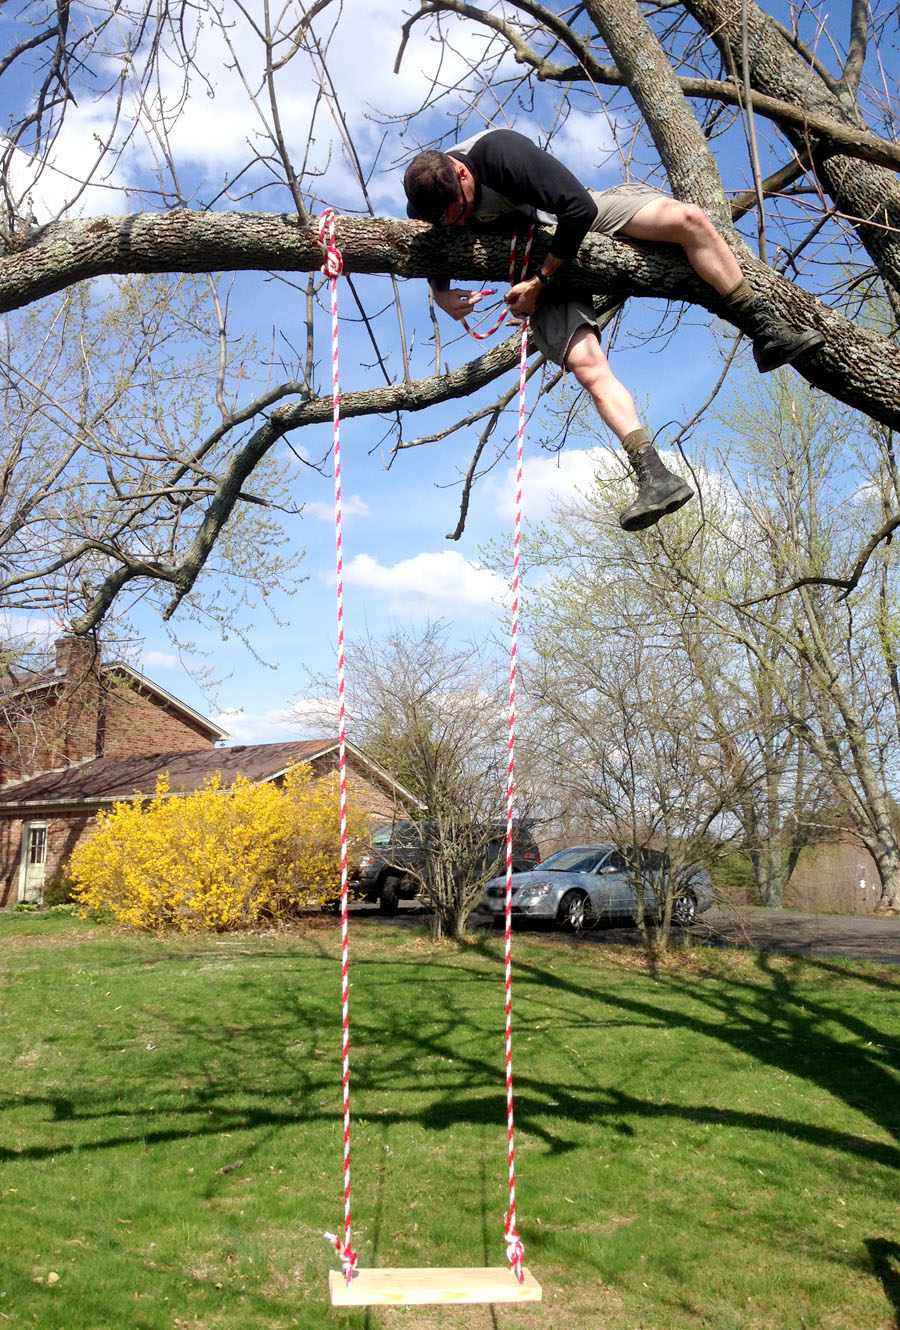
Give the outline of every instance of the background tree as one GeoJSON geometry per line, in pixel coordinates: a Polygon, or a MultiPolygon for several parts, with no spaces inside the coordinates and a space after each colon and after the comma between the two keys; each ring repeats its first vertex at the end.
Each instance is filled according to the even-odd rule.
{"type": "MultiPolygon", "coordinates": [[[[574,669],[561,671],[551,649],[542,661],[536,690],[545,710],[547,740],[565,764],[567,787],[577,799],[593,840],[612,840],[628,861],[638,899],[637,923],[646,946],[667,948],[675,902],[699,867],[707,865],[722,834],[722,775],[714,748],[700,743],[702,695],[676,652],[662,648],[651,625],[632,623],[632,631],[603,637],[601,649],[579,655],[574,669]],[[660,903],[660,915],[645,913],[644,882],[649,875],[660,903]],[[650,850],[665,850],[670,871],[646,873],[650,850]]],[[[577,644],[587,646],[591,636],[587,631],[577,644]]]]}
{"type": "Polygon", "coordinates": [[[101,618],[134,572],[163,619],[172,616],[203,563],[214,576],[192,600],[192,613],[242,629],[242,609],[296,578],[298,553],[288,545],[276,515],[296,513],[286,463],[269,453],[254,471],[253,492],[242,491],[226,530],[207,548],[209,498],[228,477],[242,417],[252,419],[267,397],[241,401],[250,365],[256,374],[265,357],[253,336],[225,338],[229,297],[209,278],[182,277],[168,282],[160,278],[124,278],[98,286],[85,285],[6,320],[0,358],[0,408],[4,427],[0,495],[0,579],[4,606],[29,613],[44,612],[60,623],[75,617],[76,630],[101,618]],[[215,366],[212,402],[204,380],[215,366]]]}
{"type": "MultiPolygon", "coordinates": [[[[766,392],[729,405],[729,456],[747,478],[707,499],[702,523],[684,515],[637,542],[623,541],[613,521],[608,491],[599,483],[587,513],[592,558],[602,569],[603,597],[616,608],[605,622],[606,634],[646,640],[646,622],[635,617],[662,623],[692,664],[691,677],[705,692],[704,721],[714,736],[731,787],[725,804],[741,823],[763,900],[777,905],[800,848],[835,830],[833,808],[840,807],[839,823],[859,837],[876,862],[882,885],[881,910],[898,909],[896,789],[898,746],[895,699],[897,618],[894,597],[881,565],[891,552],[872,560],[865,536],[882,510],[891,455],[879,450],[879,439],[822,395],[805,392],[791,376],[783,375],[766,392]],[[850,579],[835,578],[826,571],[835,564],[856,570],[850,579]],[[858,477],[868,472],[870,485],[857,489],[858,477]]],[[[657,699],[671,694],[659,686],[642,710],[643,725],[663,724],[657,699]]],[[[586,549],[586,530],[573,524],[575,551],[586,549]]],[[[565,550],[564,522],[558,539],[565,550]]]]}
{"type": "Polygon", "coordinates": [[[34,674],[49,667],[52,654],[27,637],[5,636],[0,642],[0,724],[2,728],[0,773],[3,783],[20,778],[21,774],[34,770],[34,757],[45,741],[41,710],[35,703],[33,692],[28,688],[34,674]]]}
{"type": "MultiPolygon", "coordinates": [[[[612,764],[612,781],[658,837],[666,830],[655,822],[667,805],[681,812],[680,836],[695,835],[707,856],[733,842],[748,856],[761,902],[779,907],[801,850],[817,841],[831,826],[825,811],[836,795],[820,759],[811,751],[792,720],[816,686],[805,665],[788,651],[784,627],[791,615],[790,602],[776,596],[766,613],[745,613],[735,633],[721,579],[743,578],[765,587],[782,575],[749,532],[738,493],[719,487],[706,490],[702,523],[685,514],[665,531],[636,542],[622,536],[615,515],[621,504],[618,483],[603,466],[586,494],[559,507],[552,523],[530,534],[526,547],[528,559],[548,577],[528,611],[541,664],[538,691],[554,718],[552,730],[562,751],[583,742],[612,764]],[[627,715],[639,739],[638,752],[619,737],[619,715],[627,715]],[[646,780],[657,783],[653,801],[646,796],[646,780]],[[560,644],[565,644],[566,669],[560,670],[560,644]]],[[[592,761],[568,763],[571,782],[589,786],[580,796],[599,813],[594,833],[610,834],[621,818],[592,761]]],[[[773,446],[761,433],[769,407],[759,420],[746,421],[746,438],[760,440],[754,463],[763,465],[773,446]]],[[[763,494],[772,484],[759,476],[763,494]]],[[[830,442],[844,426],[835,424],[830,442]]]]}
{"type": "Polygon", "coordinates": [[[739,439],[752,454],[758,470],[758,483],[748,496],[743,539],[762,560],[778,593],[762,591],[758,572],[745,568],[742,592],[730,580],[731,558],[720,567],[720,596],[729,598],[733,636],[748,641],[754,624],[764,622],[804,686],[791,686],[767,657],[755,650],[756,668],[765,671],[793,730],[828,779],[846,825],[856,833],[876,862],[882,888],[880,910],[900,910],[900,864],[895,805],[898,741],[893,704],[896,624],[891,595],[883,576],[882,560],[855,555],[882,505],[890,458],[878,431],[855,428],[856,422],[819,395],[811,395],[784,379],[780,390],[733,415],[739,439]],[[827,571],[836,561],[855,571],[850,579],[834,579],[827,571]],[[870,485],[857,490],[857,477],[868,475],[870,485]]]}
{"type": "MultiPolygon", "coordinates": [[[[424,805],[419,829],[428,852],[420,884],[422,897],[430,910],[434,935],[461,936],[486,878],[505,870],[505,854],[497,868],[485,867],[491,846],[496,854],[498,838],[506,837],[507,703],[503,665],[481,651],[452,648],[447,624],[431,623],[422,630],[398,630],[384,640],[358,643],[348,648],[352,683],[348,688],[348,710],[355,739],[368,754],[396,776],[424,805]]],[[[527,772],[520,769],[517,792],[517,816],[526,817],[531,806],[527,772]]]]}

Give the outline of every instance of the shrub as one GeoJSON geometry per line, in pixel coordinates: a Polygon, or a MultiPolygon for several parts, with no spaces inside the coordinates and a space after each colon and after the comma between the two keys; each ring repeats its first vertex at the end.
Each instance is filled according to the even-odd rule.
{"type": "MultiPolygon", "coordinates": [[[[159,779],[153,800],[123,802],[99,817],[96,835],[75,850],[68,867],[78,901],[85,910],[106,912],[136,928],[225,931],[289,917],[302,909],[332,903],[340,894],[340,856],[337,778],[314,781],[308,764],[289,769],[282,789],[270,784],[254,785],[241,777],[227,790],[216,775],[201,790],[184,797],[170,795],[167,776],[159,779]]],[[[348,804],[348,834],[352,853],[363,844],[368,829],[365,816],[357,806],[348,804]]]]}
{"type": "Polygon", "coordinates": [[[72,902],[75,885],[69,876],[62,872],[58,872],[44,883],[42,895],[42,903],[45,908],[49,909],[72,902]]]}

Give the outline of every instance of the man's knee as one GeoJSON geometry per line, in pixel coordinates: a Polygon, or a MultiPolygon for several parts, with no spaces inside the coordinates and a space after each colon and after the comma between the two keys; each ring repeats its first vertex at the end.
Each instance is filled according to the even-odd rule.
{"type": "Polygon", "coordinates": [[[627,225],[621,228],[621,234],[639,240],[676,244],[689,249],[717,233],[705,211],[695,204],[675,199],[660,197],[648,203],[638,211],[627,225]]]}
{"type": "Polygon", "coordinates": [[[689,246],[711,236],[719,236],[710,219],[704,210],[694,203],[680,203],[677,224],[681,234],[680,244],[689,246]]]}
{"type": "Polygon", "coordinates": [[[573,373],[581,383],[583,376],[593,377],[598,372],[602,373],[607,364],[598,333],[590,324],[581,324],[573,335],[566,350],[563,366],[566,371],[573,373]]]}

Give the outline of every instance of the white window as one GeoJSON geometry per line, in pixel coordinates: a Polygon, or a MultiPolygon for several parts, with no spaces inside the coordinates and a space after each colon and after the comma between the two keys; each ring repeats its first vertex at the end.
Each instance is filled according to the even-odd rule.
{"type": "Polygon", "coordinates": [[[28,861],[30,866],[42,866],[46,863],[47,840],[47,827],[38,825],[30,828],[28,851],[28,861]]]}

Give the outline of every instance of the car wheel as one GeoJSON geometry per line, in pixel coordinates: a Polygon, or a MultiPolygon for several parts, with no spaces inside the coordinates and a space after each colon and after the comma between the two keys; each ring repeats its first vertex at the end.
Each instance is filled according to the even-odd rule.
{"type": "Polygon", "coordinates": [[[697,908],[697,902],[695,896],[689,891],[675,898],[672,909],[672,916],[673,922],[682,927],[691,927],[696,920],[697,908]]]}
{"type": "Polygon", "coordinates": [[[396,876],[392,875],[385,878],[381,890],[379,898],[379,909],[382,914],[390,916],[397,914],[399,900],[399,891],[400,879],[396,876]]]}
{"type": "Polygon", "coordinates": [[[566,928],[574,932],[578,932],[584,927],[588,917],[588,895],[583,891],[574,889],[567,892],[561,900],[557,913],[557,921],[566,928]]]}

